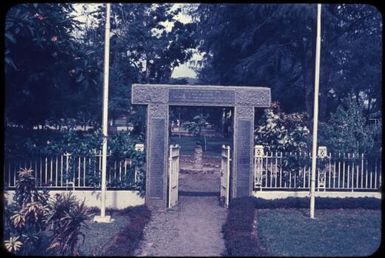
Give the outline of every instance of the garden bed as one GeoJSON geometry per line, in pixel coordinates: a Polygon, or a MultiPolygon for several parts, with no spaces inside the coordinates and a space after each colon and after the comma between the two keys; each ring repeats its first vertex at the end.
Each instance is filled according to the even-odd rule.
{"type": "MultiPolygon", "coordinates": [[[[112,237],[118,233],[124,227],[129,224],[130,220],[128,216],[116,215],[116,211],[107,209],[106,213],[113,219],[113,223],[98,223],[91,220],[86,222],[89,228],[84,230],[85,238],[84,243],[79,243],[79,251],[80,255],[91,256],[96,256],[101,255],[104,247],[111,241],[112,237]]],[[[100,214],[100,211],[97,209],[93,209],[94,214],[100,214]]]]}
{"type": "Polygon", "coordinates": [[[127,216],[129,220],[129,223],[120,228],[120,231],[112,237],[108,243],[104,247],[102,253],[103,256],[132,256],[134,252],[138,247],[139,243],[143,238],[143,231],[145,226],[150,220],[151,216],[151,212],[146,206],[143,205],[141,206],[132,207],[116,212],[117,216],[127,216]]]}
{"type": "MultiPolygon", "coordinates": [[[[143,237],[143,230],[145,226],[149,221],[151,213],[146,206],[142,205],[142,206],[131,207],[121,210],[117,210],[107,209],[106,214],[111,216],[113,220],[111,223],[99,223],[92,221],[88,221],[89,228],[84,231],[85,235],[86,235],[84,243],[80,243],[80,255],[89,256],[132,256],[139,243],[143,237]]],[[[100,212],[98,208],[92,208],[92,212],[95,214],[99,214],[100,212]]]]}

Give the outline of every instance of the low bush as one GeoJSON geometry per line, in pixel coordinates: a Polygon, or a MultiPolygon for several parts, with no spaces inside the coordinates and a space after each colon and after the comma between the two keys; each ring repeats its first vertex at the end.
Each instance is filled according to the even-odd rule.
{"type": "Polygon", "coordinates": [[[112,238],[111,242],[105,249],[103,253],[104,256],[133,256],[134,252],[138,247],[139,243],[143,238],[143,231],[145,226],[149,221],[151,217],[151,211],[145,206],[139,206],[127,208],[118,212],[119,215],[125,215],[129,216],[130,222],[116,235],[112,238]]]}
{"type": "Polygon", "coordinates": [[[226,248],[225,256],[262,256],[266,254],[260,247],[258,240],[255,234],[254,235],[253,222],[255,213],[255,200],[251,197],[244,197],[238,198],[232,200],[229,206],[229,212],[225,223],[222,228],[222,231],[224,235],[225,244],[226,248]]]}
{"type": "MultiPolygon", "coordinates": [[[[358,208],[367,209],[381,209],[381,200],[376,198],[367,197],[357,198],[331,198],[321,197],[316,199],[316,209],[360,209],[358,208]]],[[[258,198],[254,198],[255,207],[259,209],[289,208],[309,208],[310,204],[310,198],[304,198],[288,197],[290,198],[281,199],[269,200],[258,198]]]]}

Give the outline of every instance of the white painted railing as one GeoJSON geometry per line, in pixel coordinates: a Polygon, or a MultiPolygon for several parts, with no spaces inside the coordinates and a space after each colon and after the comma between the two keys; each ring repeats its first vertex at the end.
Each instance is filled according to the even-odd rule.
{"type": "MultiPolygon", "coordinates": [[[[381,157],[370,160],[363,154],[340,153],[336,155],[329,154],[323,159],[317,158],[316,187],[318,191],[325,191],[329,190],[336,191],[379,191],[381,186],[381,157]]],[[[254,188],[257,190],[278,190],[282,189],[291,190],[309,190],[311,177],[311,153],[293,153],[271,152],[261,152],[260,147],[256,145],[254,155],[254,188]]]]}
{"type": "MultiPolygon", "coordinates": [[[[33,174],[36,179],[36,187],[70,189],[74,190],[77,188],[94,188],[100,187],[101,155],[100,151],[91,156],[73,156],[67,153],[60,155],[29,159],[5,159],[3,164],[4,182],[6,188],[14,188],[17,180],[17,172],[22,168],[29,168],[33,170],[33,174]]],[[[133,166],[130,159],[107,161],[107,186],[110,188],[119,188],[130,183],[133,185],[139,180],[139,170],[133,166]]]]}

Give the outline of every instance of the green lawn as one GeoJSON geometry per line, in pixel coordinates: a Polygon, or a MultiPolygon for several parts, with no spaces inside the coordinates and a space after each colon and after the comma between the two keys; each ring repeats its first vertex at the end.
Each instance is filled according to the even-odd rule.
{"type": "MultiPolygon", "coordinates": [[[[194,148],[195,145],[197,141],[202,139],[203,138],[195,137],[183,137],[174,136],[170,137],[170,144],[179,144],[181,147],[181,154],[184,155],[189,155],[193,154],[194,148]]],[[[213,137],[206,137],[207,143],[207,148],[205,152],[204,151],[204,155],[211,156],[219,156],[221,152],[221,147],[223,144],[228,145],[232,144],[231,143],[231,138],[213,137]]]]}
{"type": "Polygon", "coordinates": [[[262,246],[266,248],[270,255],[275,256],[366,256],[375,252],[380,245],[381,241],[381,210],[349,209],[330,209],[316,210],[314,221],[309,218],[309,211],[304,209],[258,209],[258,235],[262,246]]]}

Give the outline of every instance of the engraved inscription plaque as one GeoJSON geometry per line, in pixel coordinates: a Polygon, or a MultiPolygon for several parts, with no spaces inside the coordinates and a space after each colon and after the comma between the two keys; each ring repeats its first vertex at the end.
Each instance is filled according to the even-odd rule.
{"type": "Polygon", "coordinates": [[[248,184],[249,182],[250,171],[252,171],[250,165],[251,157],[251,153],[250,149],[252,144],[250,136],[251,130],[251,121],[243,120],[237,120],[238,124],[237,143],[236,147],[237,149],[237,196],[248,196],[249,186],[248,184]]]}
{"type": "Polygon", "coordinates": [[[164,156],[165,150],[164,146],[165,140],[165,119],[151,119],[150,124],[151,131],[150,142],[151,154],[149,158],[151,174],[150,175],[150,182],[151,186],[149,190],[149,197],[157,197],[162,198],[163,180],[164,160],[164,156]]]}
{"type": "Polygon", "coordinates": [[[169,104],[179,104],[198,103],[207,104],[215,103],[222,104],[234,104],[235,100],[235,96],[234,91],[228,90],[210,90],[204,89],[206,90],[196,89],[169,89],[169,104]]]}

